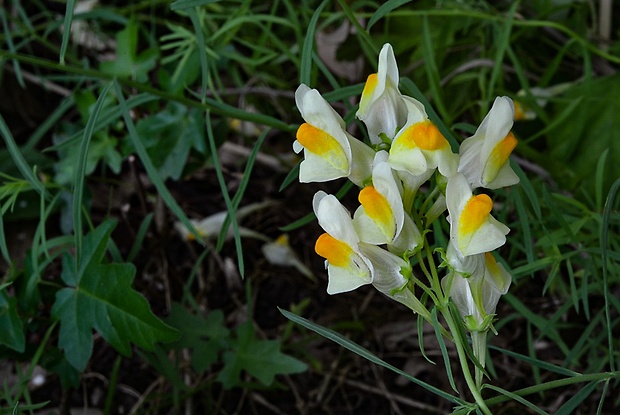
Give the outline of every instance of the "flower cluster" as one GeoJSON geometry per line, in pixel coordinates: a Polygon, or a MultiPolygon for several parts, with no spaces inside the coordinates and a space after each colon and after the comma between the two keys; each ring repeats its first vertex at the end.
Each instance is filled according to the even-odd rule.
{"type": "Polygon", "coordinates": [[[335,196],[320,191],[314,196],[313,207],[319,223],[325,232],[316,240],[315,251],[325,259],[328,272],[328,293],[333,294],[349,291],[370,283],[381,292],[426,317],[429,313],[414,294],[414,285],[419,284],[436,302],[451,298],[463,317],[467,328],[472,331],[487,331],[490,327],[499,297],[507,291],[512,278],[491,252],[504,244],[509,229],[490,215],[494,204],[489,196],[477,189],[495,189],[516,184],[519,180],[509,164],[509,157],[518,142],[511,131],[514,115],[513,101],[507,97],[498,97],[474,135],[463,141],[458,153],[454,153],[449,142],[428,116],[422,102],[401,93],[398,87],[399,75],[392,47],[387,43],[380,51],[378,73],[368,76],[356,115],[368,129],[369,145],[347,133],[345,122],[317,90],[301,84],[295,94],[296,103],[305,122],[299,127],[293,147],[296,153],[304,152],[298,179],[302,182],[322,182],[345,177],[360,188],[358,198],[360,205],[352,215],[335,196]],[[430,231],[430,224],[447,209],[450,229],[449,243],[443,250],[447,272],[441,283],[429,273],[430,288],[414,275],[410,259],[428,245],[425,234],[430,231]],[[429,193],[418,191],[426,182],[431,184],[429,193]]]}

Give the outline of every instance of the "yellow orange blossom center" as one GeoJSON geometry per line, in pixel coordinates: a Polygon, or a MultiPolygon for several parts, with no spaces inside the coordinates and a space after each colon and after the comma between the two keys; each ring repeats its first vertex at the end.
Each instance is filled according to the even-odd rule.
{"type": "Polygon", "coordinates": [[[518,121],[526,119],[526,114],[524,106],[519,102],[518,101],[514,101],[514,121],[518,121]]]}
{"type": "Polygon", "coordinates": [[[435,125],[430,120],[426,120],[414,124],[408,127],[398,138],[398,143],[394,143],[403,150],[409,150],[418,147],[423,150],[438,150],[448,146],[448,142],[435,125]]]}
{"type": "Polygon", "coordinates": [[[348,171],[348,159],[344,149],[336,139],[328,133],[307,123],[303,123],[299,128],[296,135],[298,142],[307,150],[323,158],[336,168],[342,171],[348,171]]]}
{"type": "Polygon", "coordinates": [[[470,235],[478,230],[492,210],[493,203],[490,197],[484,193],[476,196],[473,196],[468,200],[462,213],[460,219],[458,226],[458,232],[460,236],[465,237],[470,235]]]}
{"type": "Polygon", "coordinates": [[[327,233],[320,235],[315,244],[315,252],[319,255],[324,258],[332,265],[338,267],[345,267],[349,264],[351,255],[355,252],[348,244],[333,237],[327,233]]]}
{"type": "Polygon", "coordinates": [[[365,213],[378,225],[384,235],[390,240],[395,236],[396,230],[396,225],[392,209],[388,201],[382,194],[378,192],[374,186],[367,186],[362,189],[359,194],[358,199],[361,204],[364,208],[365,213]]]}
{"type": "Polygon", "coordinates": [[[283,234],[279,236],[278,237],[275,241],[275,243],[281,246],[288,246],[289,244],[289,239],[287,234],[283,234]]]}
{"type": "Polygon", "coordinates": [[[363,98],[372,95],[373,91],[374,91],[378,84],[378,75],[379,74],[375,73],[374,74],[370,74],[367,79],[366,83],[362,92],[362,96],[363,98]]]}
{"type": "Polygon", "coordinates": [[[513,133],[509,132],[506,137],[497,143],[491,152],[485,164],[483,172],[483,178],[484,182],[488,183],[495,179],[500,170],[505,164],[517,144],[517,140],[513,133]]]}
{"type": "Polygon", "coordinates": [[[493,256],[490,252],[485,252],[485,260],[486,266],[497,286],[500,290],[504,289],[505,283],[502,278],[502,272],[497,262],[493,256]]]}

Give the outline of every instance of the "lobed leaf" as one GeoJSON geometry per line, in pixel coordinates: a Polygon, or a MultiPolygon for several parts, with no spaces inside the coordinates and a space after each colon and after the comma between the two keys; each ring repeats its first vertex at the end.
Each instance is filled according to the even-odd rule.
{"type": "Polygon", "coordinates": [[[106,221],[83,239],[83,255],[79,263],[67,254],[63,258],[63,268],[62,279],[69,286],[57,292],[56,301],[52,309],[52,315],[60,321],[59,345],[65,352],[65,356],[72,366],[80,371],[84,370],[91,356],[93,346],[92,331],[96,330],[109,343],[123,355],[131,355],[130,342],[144,349],[152,351],[156,342],[173,341],[178,335],[177,331],[166,325],[153,314],[146,299],[131,287],[135,274],[135,267],[131,264],[106,264],[102,262],[111,233],[115,225],[115,221],[106,221]]]}

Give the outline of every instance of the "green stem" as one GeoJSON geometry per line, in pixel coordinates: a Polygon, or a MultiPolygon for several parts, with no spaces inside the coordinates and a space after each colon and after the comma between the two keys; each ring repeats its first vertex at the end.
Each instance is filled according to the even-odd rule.
{"type": "Polygon", "coordinates": [[[438,307],[445,319],[452,334],[457,350],[457,352],[464,377],[469,389],[473,396],[480,410],[486,415],[492,415],[492,414],[481,394],[481,389],[477,384],[472,375],[468,365],[467,354],[463,345],[464,339],[461,337],[460,332],[446,304],[443,304],[438,307]]]}
{"type": "Polygon", "coordinates": [[[480,366],[475,365],[475,379],[478,389],[481,389],[482,385],[483,377],[483,370],[485,366],[486,362],[486,350],[487,331],[475,331],[471,333],[472,341],[472,345],[474,356],[479,362],[480,366]]]}

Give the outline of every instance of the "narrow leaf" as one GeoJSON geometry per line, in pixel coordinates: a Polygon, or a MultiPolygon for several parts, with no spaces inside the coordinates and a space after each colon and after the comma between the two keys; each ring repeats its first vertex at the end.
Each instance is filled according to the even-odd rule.
{"type": "Polygon", "coordinates": [[[392,11],[401,6],[410,2],[412,0],[389,0],[380,6],[377,10],[371,17],[366,27],[366,30],[370,31],[371,27],[377,22],[392,11]]]}
{"type": "Polygon", "coordinates": [[[210,112],[207,110],[206,117],[206,123],[207,135],[214,166],[220,189],[226,205],[228,217],[229,217],[231,222],[237,255],[239,272],[242,278],[244,277],[244,271],[243,249],[241,241],[238,223],[235,214],[235,209],[230,198],[224,178],[221,166],[219,159],[211,122],[210,112]]]}
{"type": "Polygon", "coordinates": [[[43,185],[35,175],[24,158],[19,149],[3,117],[0,114],[0,132],[5,142],[7,148],[14,162],[24,178],[28,180],[34,189],[41,194],[46,194],[45,188],[43,185]]]}
{"type": "Polygon", "coordinates": [[[75,0],[67,0],[66,7],[65,15],[63,23],[63,30],[60,51],[60,62],[63,66],[65,63],[65,56],[71,32],[71,27],[72,23],[75,4],[75,0]]]}
{"type": "Polygon", "coordinates": [[[84,189],[85,173],[89,146],[94,132],[94,127],[104,104],[108,91],[113,84],[109,83],[104,88],[97,100],[90,115],[84,131],[84,135],[79,150],[73,185],[73,223],[77,261],[79,264],[82,253],[82,240],[83,236],[82,225],[82,205],[84,189]]]}
{"type": "Polygon", "coordinates": [[[414,377],[403,371],[393,366],[379,358],[366,349],[360,346],[354,342],[338,333],[330,329],[325,328],[302,317],[296,315],[288,311],[278,308],[283,315],[290,320],[308,329],[313,331],[326,338],[340,345],[366,359],[405,377],[414,383],[435,394],[447,400],[456,404],[466,404],[463,400],[414,377]]]}
{"type": "Polygon", "coordinates": [[[181,222],[196,238],[201,243],[205,243],[203,238],[191,223],[179,205],[170,193],[161,179],[146,150],[137,132],[125,100],[121,87],[117,80],[114,80],[115,89],[120,108],[128,131],[129,137],[139,158],[144,166],[149,178],[162,198],[164,202],[181,222]]]}
{"type": "Polygon", "coordinates": [[[597,381],[592,381],[582,388],[579,392],[575,394],[566,402],[558,409],[555,415],[568,415],[572,414],[575,409],[595,390],[599,382],[597,381]]]}
{"type": "Polygon", "coordinates": [[[315,31],[320,14],[329,1],[330,0],[324,0],[315,11],[311,19],[307,29],[301,53],[300,78],[300,83],[308,85],[310,84],[312,57],[314,46],[315,31]]]}

